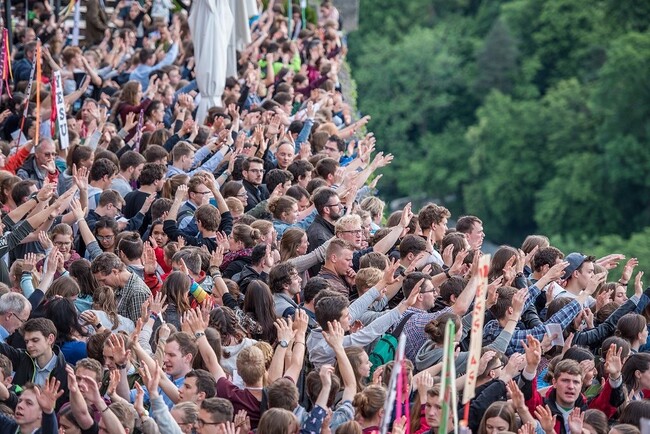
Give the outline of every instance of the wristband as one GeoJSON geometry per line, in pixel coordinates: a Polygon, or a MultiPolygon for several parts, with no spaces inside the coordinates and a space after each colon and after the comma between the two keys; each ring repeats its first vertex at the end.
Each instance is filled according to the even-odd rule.
{"type": "Polygon", "coordinates": [[[94,328],[97,329],[101,329],[99,328],[103,327],[101,323],[99,323],[95,325],[94,328]]]}
{"type": "Polygon", "coordinates": [[[106,409],[101,410],[102,415],[104,413],[108,410],[109,410],[109,406],[107,404],[105,408],[106,409]]]}
{"type": "Polygon", "coordinates": [[[149,316],[150,319],[154,320],[154,322],[159,318],[159,314],[155,312],[151,312],[149,316]]]}

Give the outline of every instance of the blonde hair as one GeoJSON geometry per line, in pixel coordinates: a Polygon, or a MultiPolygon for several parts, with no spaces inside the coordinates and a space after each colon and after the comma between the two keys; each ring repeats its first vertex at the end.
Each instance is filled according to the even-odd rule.
{"type": "Polygon", "coordinates": [[[357,287],[359,294],[363,294],[369,289],[376,285],[383,277],[383,271],[377,268],[371,267],[360,269],[355,278],[355,284],[357,287]]]}
{"type": "Polygon", "coordinates": [[[238,373],[246,385],[252,385],[264,377],[266,370],[266,364],[264,355],[261,349],[255,346],[250,346],[240,351],[236,360],[236,365],[238,373]]]}
{"type": "Polygon", "coordinates": [[[385,202],[378,198],[374,196],[369,196],[362,200],[360,204],[361,209],[368,211],[370,213],[373,220],[377,217],[382,217],[385,206],[385,202]]]}
{"type": "Polygon", "coordinates": [[[347,230],[347,228],[354,226],[358,226],[360,227],[362,223],[361,219],[358,215],[354,214],[350,214],[342,217],[337,220],[335,224],[335,233],[337,234],[343,231],[347,230]]]}
{"type": "Polygon", "coordinates": [[[225,199],[227,205],[229,209],[232,213],[241,214],[245,213],[244,212],[244,207],[240,200],[235,197],[229,197],[225,199]]]}
{"type": "Polygon", "coordinates": [[[268,370],[272,360],[274,353],[273,347],[267,342],[263,341],[258,341],[252,346],[256,347],[262,351],[265,362],[265,368],[268,370]]]}
{"type": "Polygon", "coordinates": [[[93,295],[93,308],[100,310],[106,313],[113,324],[112,330],[115,330],[119,327],[120,323],[119,317],[117,313],[117,305],[113,289],[107,285],[101,286],[96,289],[93,295]]]}

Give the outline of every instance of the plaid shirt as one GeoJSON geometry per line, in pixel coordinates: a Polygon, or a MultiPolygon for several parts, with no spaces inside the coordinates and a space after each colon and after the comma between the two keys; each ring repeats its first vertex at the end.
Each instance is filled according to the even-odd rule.
{"type": "MultiPolygon", "coordinates": [[[[563,329],[567,328],[571,322],[582,309],[582,306],[574,299],[544,323],[531,329],[521,329],[517,328],[513,331],[511,341],[506,351],[506,355],[509,356],[515,352],[524,353],[524,348],[521,341],[526,340],[528,335],[531,335],[540,341],[542,340],[546,332],[546,324],[559,323],[563,329]]],[[[499,324],[498,320],[491,320],[485,325],[483,333],[483,346],[489,345],[499,334],[503,328],[499,324]]]]}
{"type": "Polygon", "coordinates": [[[410,360],[414,362],[419,349],[424,345],[427,339],[424,329],[429,322],[436,319],[444,314],[452,311],[452,307],[447,307],[439,311],[433,313],[429,313],[424,310],[411,307],[407,309],[400,319],[407,315],[412,314],[405,325],[403,331],[406,336],[405,356],[410,360]]]}
{"type": "Polygon", "coordinates": [[[124,287],[116,291],[115,295],[118,305],[117,313],[130,319],[135,323],[141,315],[141,308],[151,295],[151,292],[148,286],[133,272],[131,276],[124,287]]]}

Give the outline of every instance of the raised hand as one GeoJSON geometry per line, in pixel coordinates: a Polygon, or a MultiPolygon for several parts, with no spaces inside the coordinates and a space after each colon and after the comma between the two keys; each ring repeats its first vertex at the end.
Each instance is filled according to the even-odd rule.
{"type": "Polygon", "coordinates": [[[539,421],[542,428],[546,434],[553,434],[555,428],[556,416],[553,415],[551,410],[548,404],[544,406],[540,405],[535,409],[534,414],[535,418],[539,421]]]}
{"type": "Polygon", "coordinates": [[[278,318],[275,322],[275,326],[277,331],[277,337],[278,341],[284,341],[288,342],[293,339],[295,332],[292,328],[292,322],[291,318],[286,319],[282,318],[278,318]]]}
{"type": "Polygon", "coordinates": [[[621,346],[617,352],[616,344],[611,344],[608,350],[606,355],[605,368],[605,372],[607,372],[610,378],[617,379],[619,378],[621,373],[623,364],[622,359],[622,352],[623,348],[621,346]]]}
{"type": "MultiPolygon", "coordinates": [[[[49,250],[53,247],[53,243],[47,235],[45,231],[39,231],[38,238],[40,243],[44,250],[48,251],[49,250]]],[[[32,252],[31,255],[35,256],[32,252]]],[[[25,258],[25,261],[27,261],[27,258],[25,258]]]]}
{"type": "Polygon", "coordinates": [[[512,401],[512,404],[515,410],[522,409],[526,407],[525,401],[523,393],[519,388],[517,383],[513,380],[510,380],[506,386],[512,401]]]}
{"type": "Polygon", "coordinates": [[[234,417],[234,421],[235,428],[239,429],[242,433],[246,434],[249,433],[251,428],[250,419],[247,414],[246,410],[239,410],[234,417]]]}
{"type": "Polygon", "coordinates": [[[345,333],[342,326],[339,321],[335,320],[328,323],[328,331],[323,331],[322,333],[323,337],[329,346],[334,349],[343,347],[343,339],[345,333]]]}
{"type": "Polygon", "coordinates": [[[108,345],[112,352],[115,364],[118,365],[123,366],[127,364],[130,354],[130,350],[125,349],[125,344],[123,340],[115,334],[111,334],[111,335],[108,339],[108,345]]]}
{"type": "MultiPolygon", "coordinates": [[[[23,272],[33,272],[38,261],[38,259],[35,253],[27,253],[25,256],[23,267],[23,272]]],[[[45,233],[42,230],[41,233],[45,233]]]]}
{"type": "Polygon", "coordinates": [[[136,411],[139,415],[141,415],[145,414],[144,399],[144,390],[137,380],[134,384],[136,391],[136,398],[134,403],[134,407],[136,411]]]}
{"type": "Polygon", "coordinates": [[[144,245],[142,257],[142,261],[144,266],[144,273],[150,275],[156,274],[157,263],[155,251],[151,243],[147,241],[144,245]]]}
{"type": "Polygon", "coordinates": [[[119,370],[112,370],[110,371],[109,372],[109,384],[107,389],[107,393],[110,397],[111,396],[116,393],[117,387],[119,384],[121,380],[121,374],[119,370]]]}
{"type": "Polygon", "coordinates": [[[420,375],[416,377],[415,382],[415,387],[420,397],[420,402],[426,402],[427,398],[427,391],[434,386],[434,378],[429,372],[425,371],[420,375]]]}
{"type": "Polygon", "coordinates": [[[64,391],[60,389],[60,381],[53,377],[49,377],[41,389],[37,388],[34,389],[38,403],[43,413],[51,414],[55,409],[57,399],[63,395],[64,391]]]}
{"type": "Polygon", "coordinates": [[[319,373],[319,377],[320,377],[323,389],[330,389],[332,382],[332,375],[334,372],[334,367],[331,365],[325,364],[320,367],[319,373]]]}
{"type": "Polygon", "coordinates": [[[630,281],[632,275],[635,267],[638,266],[638,262],[637,258],[630,258],[624,267],[619,283],[622,281],[626,284],[630,281]]]}
{"type": "Polygon", "coordinates": [[[522,344],[525,350],[525,356],[527,365],[529,370],[536,369],[540,362],[542,353],[540,341],[533,336],[528,334],[527,338],[527,342],[522,340],[522,344]]]}
{"type": "Polygon", "coordinates": [[[640,271],[636,274],[635,279],[635,295],[639,296],[640,297],[643,293],[643,287],[644,285],[642,280],[644,273],[643,271],[640,271]]]}
{"type": "Polygon", "coordinates": [[[568,418],[568,422],[571,434],[582,434],[583,431],[584,415],[579,407],[575,407],[569,414],[568,418]]]}

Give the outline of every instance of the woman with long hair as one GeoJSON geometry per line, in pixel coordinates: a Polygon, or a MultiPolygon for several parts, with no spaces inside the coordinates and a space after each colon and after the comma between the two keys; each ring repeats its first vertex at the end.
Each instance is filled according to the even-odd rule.
{"type": "MultiPolygon", "coordinates": [[[[155,86],[151,86],[147,89],[146,98],[143,99],[142,85],[138,81],[132,80],[124,84],[118,101],[112,112],[115,113],[115,118],[116,124],[119,120],[119,125],[125,126],[127,114],[134,113],[137,117],[142,110],[146,110],[151,102],[150,97],[154,94],[156,90],[155,86]]],[[[129,142],[136,132],[137,124],[128,132],[125,142],[129,142]]]]}
{"type": "Polygon", "coordinates": [[[166,180],[163,186],[161,197],[169,199],[174,199],[176,191],[180,185],[187,185],[189,181],[190,177],[186,174],[176,174],[166,180]]]}
{"type": "Polygon", "coordinates": [[[114,292],[112,288],[108,286],[99,286],[94,295],[94,301],[91,309],[81,314],[80,317],[95,328],[98,331],[103,328],[115,333],[122,331],[129,334],[135,329],[135,325],[132,320],[117,313],[117,304],[114,292]],[[101,324],[101,327],[94,327],[101,324]]]}
{"type": "Polygon", "coordinates": [[[640,400],[645,398],[644,390],[650,390],[650,354],[646,353],[637,353],[629,356],[625,362],[622,369],[623,382],[625,385],[628,393],[628,397],[632,400],[640,400]]]}
{"type": "Polygon", "coordinates": [[[56,327],[57,333],[55,344],[59,346],[67,362],[74,365],[77,361],[87,357],[86,342],[88,335],[87,331],[80,325],[79,316],[72,300],[60,297],[54,297],[46,301],[44,305],[44,316],[52,321],[56,327]]]}
{"type": "Polygon", "coordinates": [[[506,431],[517,432],[516,421],[516,416],[511,404],[505,401],[499,401],[493,403],[488,407],[481,420],[478,431],[478,434],[495,434],[506,431]]]}
{"type": "Polygon", "coordinates": [[[209,326],[217,330],[221,336],[222,352],[220,364],[226,372],[231,373],[236,369],[236,359],[240,351],[256,343],[255,339],[250,339],[239,323],[237,316],[233,310],[227,307],[219,307],[212,310],[209,317],[209,326]]]}
{"type": "Polygon", "coordinates": [[[326,241],[311,252],[307,253],[309,245],[307,234],[303,229],[295,228],[289,228],[282,236],[280,243],[280,262],[290,262],[301,276],[302,280],[302,286],[305,286],[309,278],[308,270],[312,267],[324,262],[327,249],[331,240],[326,241]]]}
{"type": "Polygon", "coordinates": [[[144,123],[142,131],[154,133],[156,131],[164,128],[163,122],[164,114],[164,107],[162,101],[153,100],[144,112],[144,123]]]}
{"type": "Polygon", "coordinates": [[[275,314],[273,297],[267,284],[260,280],[252,280],[248,285],[244,299],[243,312],[248,315],[257,323],[261,326],[261,333],[251,335],[252,338],[274,344],[277,338],[277,331],[275,325],[275,321],[277,318],[275,314]]]}
{"type": "Polygon", "coordinates": [[[80,289],[80,292],[75,304],[79,312],[84,312],[92,307],[94,295],[99,287],[98,283],[91,271],[91,263],[85,259],[79,259],[76,261],[72,262],[68,268],[69,273],[76,281],[80,289]]]}
{"type": "Polygon", "coordinates": [[[648,331],[646,318],[639,314],[633,313],[629,313],[622,316],[619,320],[616,327],[615,335],[624,339],[630,343],[632,353],[637,353],[641,345],[645,344],[648,338],[648,331]]]}
{"type": "Polygon", "coordinates": [[[173,271],[168,275],[163,284],[161,291],[166,297],[167,308],[163,315],[165,322],[171,323],[180,330],[181,328],[181,318],[191,307],[189,296],[189,291],[192,281],[189,276],[179,271],[173,271]]]}

